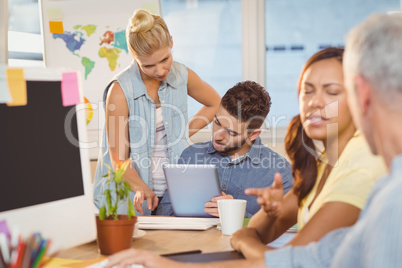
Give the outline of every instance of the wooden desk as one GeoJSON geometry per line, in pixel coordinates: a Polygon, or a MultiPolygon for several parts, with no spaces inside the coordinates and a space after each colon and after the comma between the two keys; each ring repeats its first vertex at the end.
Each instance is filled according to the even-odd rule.
{"type": "MultiPolygon", "coordinates": [[[[145,230],[146,234],[141,237],[133,239],[132,247],[134,248],[148,250],[161,254],[165,254],[193,250],[200,250],[204,253],[227,251],[233,250],[230,245],[230,236],[225,236],[214,227],[205,231],[187,231],[165,230],[145,230]]],[[[82,260],[88,260],[102,257],[103,255],[99,254],[96,241],[62,251],[56,256],[60,258],[82,260]]]]}

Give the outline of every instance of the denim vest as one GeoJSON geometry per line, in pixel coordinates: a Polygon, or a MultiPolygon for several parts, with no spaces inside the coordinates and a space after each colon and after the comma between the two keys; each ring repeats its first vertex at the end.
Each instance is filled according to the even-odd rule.
{"type": "MultiPolygon", "coordinates": [[[[130,66],[114,77],[112,81],[105,90],[103,101],[105,106],[107,93],[112,82],[117,81],[120,85],[125,95],[129,109],[128,128],[129,126],[130,157],[136,170],[141,178],[148,186],[152,191],[152,157],[156,127],[156,117],[155,119],[156,108],[152,98],[148,95],[147,90],[142,80],[139,68],[134,60],[130,66]]],[[[189,145],[188,140],[187,90],[188,72],[185,66],[174,61],[167,79],[162,82],[158,91],[159,98],[161,103],[165,129],[167,134],[168,150],[169,159],[170,163],[176,163],[182,152],[189,145]]],[[[108,173],[108,169],[105,164],[111,166],[109,150],[106,133],[106,127],[104,126],[99,157],[95,174],[94,183],[94,202],[96,207],[99,208],[106,204],[104,192],[107,188],[107,179],[102,176],[108,173]]],[[[118,213],[123,214],[127,214],[127,204],[120,204],[118,213]]],[[[148,215],[152,212],[147,208],[146,200],[142,207],[144,211],[144,215],[148,215]]],[[[130,197],[132,201],[136,193],[131,192],[130,197]]],[[[136,211],[137,216],[141,214],[136,211]]]]}

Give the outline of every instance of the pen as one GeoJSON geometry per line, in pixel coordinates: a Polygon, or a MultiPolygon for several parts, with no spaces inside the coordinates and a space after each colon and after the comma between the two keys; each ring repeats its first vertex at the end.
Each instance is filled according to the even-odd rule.
{"type": "Polygon", "coordinates": [[[31,255],[32,253],[32,237],[30,237],[26,242],[25,252],[24,253],[21,266],[23,268],[29,268],[31,255]]]}
{"type": "Polygon", "coordinates": [[[20,234],[19,229],[17,227],[13,227],[11,231],[11,247],[14,249],[18,246],[19,242],[20,234]]]}
{"type": "Polygon", "coordinates": [[[13,260],[11,268],[19,268],[22,266],[23,258],[25,254],[26,242],[22,239],[21,238],[18,244],[17,248],[15,251],[15,259],[13,260]]]}
{"type": "Polygon", "coordinates": [[[52,240],[48,239],[44,249],[41,256],[37,266],[35,267],[42,267],[44,262],[47,262],[44,259],[45,255],[46,257],[46,253],[47,253],[51,243],[51,241],[52,240]]]}
{"type": "Polygon", "coordinates": [[[46,251],[49,240],[42,240],[44,241],[41,245],[39,249],[39,251],[35,260],[32,266],[33,268],[37,268],[39,264],[39,263],[44,255],[46,251]]]}
{"type": "Polygon", "coordinates": [[[167,257],[172,256],[180,255],[191,254],[199,254],[203,252],[200,250],[192,250],[192,251],[176,252],[177,253],[162,254],[161,256],[167,257]]]}
{"type": "Polygon", "coordinates": [[[11,234],[11,243],[10,260],[11,268],[16,268],[18,256],[20,251],[21,251],[23,241],[19,234],[18,230],[15,228],[13,228],[11,234]]]}
{"type": "Polygon", "coordinates": [[[10,263],[10,255],[9,248],[8,244],[7,239],[4,233],[0,233],[0,245],[1,251],[3,258],[4,262],[6,265],[10,263]]]}
{"type": "Polygon", "coordinates": [[[6,264],[3,258],[2,253],[0,250],[0,268],[6,268],[6,264]]]}
{"type": "Polygon", "coordinates": [[[44,242],[44,241],[39,233],[34,233],[32,236],[32,250],[30,260],[30,266],[28,267],[32,267],[34,262],[35,261],[41,247],[44,242]]]}
{"type": "MultiPolygon", "coordinates": [[[[42,261],[39,266],[41,268],[48,264],[51,261],[61,252],[57,251],[53,253],[42,261]]],[[[49,249],[49,246],[48,247],[49,249]]]]}

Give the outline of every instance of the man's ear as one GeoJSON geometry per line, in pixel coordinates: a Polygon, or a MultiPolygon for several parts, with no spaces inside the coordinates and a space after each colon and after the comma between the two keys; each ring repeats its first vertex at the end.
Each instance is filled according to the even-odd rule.
{"type": "Polygon", "coordinates": [[[354,80],[355,84],[356,96],[360,111],[362,115],[367,115],[368,112],[372,103],[372,93],[371,88],[369,84],[365,78],[359,75],[357,76],[356,76],[354,80]]]}
{"type": "Polygon", "coordinates": [[[260,129],[255,129],[249,134],[249,139],[251,143],[253,141],[261,134],[262,130],[260,129]]]}
{"type": "Polygon", "coordinates": [[[171,45],[170,47],[172,50],[173,46],[173,39],[171,35],[170,37],[171,41],[171,45]]]}

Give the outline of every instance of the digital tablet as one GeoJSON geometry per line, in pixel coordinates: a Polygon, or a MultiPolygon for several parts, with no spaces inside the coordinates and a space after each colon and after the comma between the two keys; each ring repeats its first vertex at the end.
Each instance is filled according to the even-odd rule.
{"type": "Polygon", "coordinates": [[[173,210],[175,216],[196,217],[213,217],[204,211],[205,203],[209,201],[214,197],[221,195],[221,192],[217,167],[214,165],[201,165],[179,164],[168,164],[163,166],[163,170],[166,178],[169,195],[173,210]]]}

